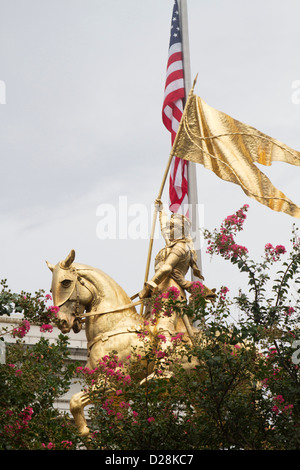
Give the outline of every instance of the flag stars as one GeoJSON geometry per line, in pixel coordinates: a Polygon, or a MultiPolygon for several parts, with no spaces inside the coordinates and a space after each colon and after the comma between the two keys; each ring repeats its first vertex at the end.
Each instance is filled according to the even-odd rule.
{"type": "Polygon", "coordinates": [[[176,32],[172,33],[173,37],[178,37],[179,35],[180,28],[178,27],[176,27],[176,30],[179,32],[176,32]]]}
{"type": "Polygon", "coordinates": [[[171,26],[171,34],[170,41],[174,43],[178,42],[181,40],[181,36],[179,20],[179,11],[177,1],[174,2],[174,7],[172,15],[171,26]]]}

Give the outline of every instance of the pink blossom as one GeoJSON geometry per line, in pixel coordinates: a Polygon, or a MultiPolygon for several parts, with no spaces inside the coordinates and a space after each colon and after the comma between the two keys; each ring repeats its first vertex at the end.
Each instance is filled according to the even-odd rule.
{"type": "Polygon", "coordinates": [[[290,415],[292,412],[292,408],[293,410],[294,406],[293,404],[289,404],[289,405],[284,406],[282,410],[282,412],[287,412],[288,410],[290,415]]]}
{"type": "Polygon", "coordinates": [[[131,378],[130,375],[126,375],[123,379],[124,386],[125,384],[129,384],[129,386],[131,382],[131,378]]]}
{"type": "Polygon", "coordinates": [[[144,330],[142,331],[137,333],[138,338],[142,339],[140,340],[146,340],[147,342],[148,338],[149,332],[148,330],[144,330]]]}
{"type": "Polygon", "coordinates": [[[56,306],[52,306],[48,307],[48,312],[49,310],[51,314],[55,316],[53,317],[57,317],[57,315],[60,309],[60,307],[56,306]]]}
{"type": "Polygon", "coordinates": [[[150,312],[154,315],[159,313],[162,309],[162,298],[161,296],[157,296],[155,299],[153,306],[152,312],[150,312]]]}
{"type": "Polygon", "coordinates": [[[67,448],[72,446],[72,441],[69,441],[65,440],[61,442],[63,444],[64,448],[67,448]]]}
{"type": "Polygon", "coordinates": [[[98,368],[91,369],[87,367],[78,366],[76,369],[77,374],[78,373],[81,373],[85,375],[91,375],[98,371],[98,368]]]}
{"type": "Polygon", "coordinates": [[[175,335],[177,336],[173,336],[171,339],[171,342],[180,341],[182,341],[184,334],[185,333],[180,332],[175,335]]]}
{"type": "Polygon", "coordinates": [[[161,294],[163,298],[167,298],[166,299],[171,297],[175,299],[175,300],[180,296],[180,292],[179,289],[174,286],[170,286],[167,291],[162,294],[161,294]]]}
{"type": "Polygon", "coordinates": [[[14,436],[15,432],[13,425],[5,425],[4,427],[4,431],[12,437],[14,436]]]}
{"type": "Polygon", "coordinates": [[[261,382],[263,387],[267,387],[267,386],[269,379],[267,378],[263,378],[261,382]]]}
{"type": "Polygon", "coordinates": [[[191,287],[190,290],[190,291],[193,296],[198,295],[199,295],[203,296],[205,292],[205,288],[203,284],[199,281],[195,281],[197,282],[193,282],[191,287]]]}
{"type": "Polygon", "coordinates": [[[156,352],[155,350],[156,357],[159,359],[161,359],[167,356],[167,353],[163,351],[159,350],[157,350],[156,352]]]}
{"type": "Polygon", "coordinates": [[[102,407],[108,414],[109,415],[114,414],[114,411],[110,408],[113,402],[113,399],[106,399],[104,403],[103,402],[102,407]]]}
{"type": "Polygon", "coordinates": [[[293,242],[293,248],[297,250],[299,250],[300,248],[300,237],[297,236],[293,242]]]}
{"type": "MultiPolygon", "coordinates": [[[[15,372],[15,376],[21,376],[22,374],[22,373],[21,369],[16,369],[15,372]]],[[[15,364],[8,364],[8,366],[14,369],[16,367],[15,364]]]]}
{"type": "Polygon", "coordinates": [[[284,412],[284,413],[289,412],[290,415],[294,406],[293,404],[288,404],[284,406],[281,410],[280,409],[278,405],[282,405],[285,401],[282,395],[278,395],[276,396],[272,399],[278,403],[278,404],[274,405],[272,409],[276,414],[279,414],[280,411],[284,412]]]}
{"type": "MultiPolygon", "coordinates": [[[[125,367],[123,361],[119,360],[117,356],[111,357],[106,354],[99,362],[99,368],[96,368],[90,372],[94,373],[95,371],[99,371],[109,377],[115,378],[118,381],[123,382],[123,385],[130,384],[131,380],[131,376],[125,374],[121,369],[125,367]]],[[[117,396],[122,393],[122,389],[116,391],[117,396]]],[[[127,359],[131,357],[127,356],[127,359]]]]}
{"type": "Polygon", "coordinates": [[[229,288],[224,286],[220,289],[220,296],[221,300],[225,300],[226,295],[229,291],[229,288]]]}
{"type": "Polygon", "coordinates": [[[30,329],[30,322],[27,320],[23,320],[18,328],[14,328],[12,334],[13,337],[17,337],[22,338],[27,334],[30,329]]]}
{"type": "MultiPolygon", "coordinates": [[[[164,299],[171,299],[176,300],[180,297],[180,293],[179,289],[174,286],[172,286],[167,289],[167,291],[160,294],[155,298],[153,306],[152,313],[154,315],[158,314],[159,312],[163,310],[164,303],[164,299]]],[[[165,311],[163,315],[168,316],[173,313],[171,309],[169,311],[165,311]]]]}
{"type": "Polygon", "coordinates": [[[120,401],[119,407],[122,408],[129,408],[132,406],[128,403],[123,401],[121,403],[120,401]]]}
{"type": "Polygon", "coordinates": [[[102,406],[105,410],[108,406],[108,405],[112,405],[114,401],[114,399],[112,398],[108,398],[108,400],[107,398],[102,406]]]}
{"type": "Polygon", "coordinates": [[[157,337],[158,338],[163,342],[166,343],[166,337],[164,335],[160,334],[158,334],[157,337]]]}
{"type": "Polygon", "coordinates": [[[247,248],[243,246],[236,244],[232,232],[236,233],[238,231],[242,230],[244,221],[245,221],[246,217],[245,211],[247,211],[249,206],[245,205],[234,214],[227,217],[224,221],[220,228],[220,232],[215,235],[213,240],[209,240],[208,245],[207,252],[211,254],[215,253],[219,254],[226,259],[241,257],[245,256],[248,252],[247,248]]]}
{"type": "Polygon", "coordinates": [[[269,359],[274,355],[278,352],[277,351],[275,347],[271,347],[270,346],[269,351],[266,357],[268,358],[266,359],[269,359]]]}
{"type": "Polygon", "coordinates": [[[273,245],[269,243],[268,242],[265,246],[265,250],[269,251],[272,250],[273,250],[273,245]]]}
{"type": "Polygon", "coordinates": [[[289,307],[288,310],[288,315],[290,315],[295,312],[295,309],[293,307],[289,307]]]}
{"type": "Polygon", "coordinates": [[[272,399],[275,401],[279,401],[277,402],[280,403],[280,404],[284,402],[285,401],[282,395],[278,395],[272,399]]]}
{"type": "Polygon", "coordinates": [[[153,417],[150,417],[146,420],[150,423],[155,421],[155,418],[153,417]]]}
{"type": "Polygon", "coordinates": [[[250,205],[246,204],[234,214],[233,215],[229,215],[224,221],[225,226],[230,226],[232,227],[234,231],[238,231],[242,230],[243,224],[246,218],[246,216],[245,212],[248,210],[249,206],[250,205]]]}
{"type": "MultiPolygon", "coordinates": [[[[19,413],[18,414],[18,418],[14,423],[14,424],[5,425],[4,428],[5,432],[9,434],[12,437],[23,429],[26,429],[28,426],[28,422],[32,419],[33,409],[30,407],[26,407],[19,413]]],[[[12,416],[13,416],[13,412],[11,410],[7,410],[6,414],[12,416]]]]}
{"type": "Polygon", "coordinates": [[[32,408],[28,406],[29,407],[24,408],[20,414],[23,420],[23,423],[26,423],[32,419],[33,411],[33,409],[32,408]]]}
{"type": "Polygon", "coordinates": [[[53,326],[48,324],[44,324],[40,327],[40,331],[42,332],[46,332],[44,333],[48,332],[51,333],[53,330],[53,326]]]}
{"type": "Polygon", "coordinates": [[[267,243],[265,246],[265,256],[267,261],[271,262],[275,262],[279,260],[280,259],[280,255],[286,253],[286,248],[282,245],[278,245],[274,248],[272,244],[271,243],[267,243]]]}
{"type": "Polygon", "coordinates": [[[275,252],[278,254],[282,254],[286,253],[286,248],[282,245],[277,245],[275,248],[275,252]]]}
{"type": "Polygon", "coordinates": [[[49,442],[47,445],[47,446],[43,443],[42,442],[42,447],[45,449],[51,450],[54,449],[55,446],[54,445],[52,442],[49,442]]]}
{"type": "Polygon", "coordinates": [[[117,396],[121,395],[123,393],[121,389],[117,390],[115,391],[117,392],[115,392],[117,396]]]}

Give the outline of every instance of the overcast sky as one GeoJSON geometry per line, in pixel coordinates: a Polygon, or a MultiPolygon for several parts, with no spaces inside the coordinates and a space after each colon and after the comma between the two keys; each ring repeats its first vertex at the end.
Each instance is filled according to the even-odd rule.
{"type": "MultiPolygon", "coordinates": [[[[0,278],[7,278],[12,291],[50,290],[51,274],[45,263],[46,259],[55,264],[66,256],[72,247],[76,250],[76,261],[98,267],[113,276],[131,296],[142,288],[149,242],[146,238],[133,240],[118,233],[116,239],[100,240],[98,231],[102,204],[111,204],[118,216],[124,216],[124,200],[128,203],[129,222],[133,220],[131,208],[143,206],[149,210],[157,195],[170,150],[170,136],[162,123],[161,114],[173,0],[0,0],[0,79],[6,86],[5,104],[0,104],[0,145],[1,167],[0,202],[0,278]]],[[[210,105],[300,151],[300,58],[299,0],[188,0],[189,36],[192,79],[199,72],[195,92],[210,105]]],[[[266,243],[289,245],[293,222],[299,227],[299,220],[271,210],[246,196],[238,186],[225,182],[201,166],[197,166],[198,192],[202,223],[209,229],[219,226],[222,220],[246,203],[250,205],[245,230],[236,241],[248,247],[252,258],[259,260],[266,243]]],[[[233,294],[247,282],[230,263],[207,256],[204,245],[202,252],[202,265],[206,284],[210,287],[228,286],[233,294]]],[[[277,162],[270,167],[260,167],[276,187],[284,192],[295,204],[300,204],[300,168],[277,162]]],[[[159,240],[154,243],[153,257],[164,244],[159,240]]],[[[167,187],[161,199],[168,204],[167,187]]],[[[151,220],[150,212],[146,233],[150,234],[151,220]]]]}

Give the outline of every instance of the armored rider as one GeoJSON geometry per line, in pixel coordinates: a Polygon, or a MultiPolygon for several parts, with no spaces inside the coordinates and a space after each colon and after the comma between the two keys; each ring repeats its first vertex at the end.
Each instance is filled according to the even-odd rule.
{"type": "MultiPolygon", "coordinates": [[[[194,283],[184,278],[191,267],[195,278],[204,279],[197,265],[197,256],[190,233],[191,227],[191,221],[186,217],[180,214],[173,213],[169,219],[159,198],[155,202],[156,207],[159,212],[159,217],[162,235],[165,241],[165,247],[159,251],[155,259],[155,273],[153,277],[145,283],[143,288],[139,293],[139,297],[142,299],[149,297],[156,291],[165,292],[172,286],[178,287],[180,294],[180,300],[186,300],[185,290],[189,292],[194,283]]],[[[172,335],[176,330],[176,326],[178,319],[176,315],[174,319],[169,320],[169,325],[172,335]]],[[[215,296],[214,292],[205,287],[205,296],[208,300],[212,300],[215,296]]],[[[160,326],[162,321],[159,321],[160,326]]]]}

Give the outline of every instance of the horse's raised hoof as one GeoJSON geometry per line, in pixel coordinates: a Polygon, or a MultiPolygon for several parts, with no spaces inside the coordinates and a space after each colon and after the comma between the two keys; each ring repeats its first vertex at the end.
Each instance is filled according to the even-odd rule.
{"type": "Polygon", "coordinates": [[[88,427],[86,426],[81,429],[79,429],[79,433],[81,437],[85,438],[90,436],[90,431],[88,427]]]}
{"type": "Polygon", "coordinates": [[[164,371],[163,374],[159,375],[159,376],[154,372],[149,375],[143,379],[140,383],[140,385],[144,385],[146,382],[155,378],[158,379],[168,379],[170,378],[175,374],[171,371],[164,371]]]}

